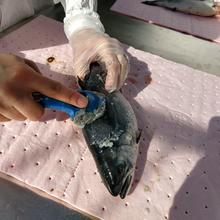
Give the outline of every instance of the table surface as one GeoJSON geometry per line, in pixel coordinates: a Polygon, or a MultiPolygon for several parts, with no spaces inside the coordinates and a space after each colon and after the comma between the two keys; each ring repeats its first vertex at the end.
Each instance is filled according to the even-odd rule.
{"type": "MultiPolygon", "coordinates": [[[[166,59],[181,63],[206,72],[211,74],[220,75],[220,45],[215,43],[210,42],[188,35],[164,28],[111,12],[109,9],[116,0],[100,0],[98,11],[107,33],[125,43],[134,47],[160,56],[166,59]]],[[[39,196],[32,192],[6,180],[0,179],[0,219],[9,220],[19,219],[24,220],[34,219],[41,220],[54,220],[58,219],[67,220],[75,220],[89,219],[81,214],[67,208],[62,205],[50,200],[39,196]]],[[[39,13],[60,21],[62,21],[64,16],[63,10],[60,4],[43,10],[39,12],[39,13]]],[[[18,28],[35,17],[33,17],[23,21],[0,34],[1,37],[18,28]]]]}

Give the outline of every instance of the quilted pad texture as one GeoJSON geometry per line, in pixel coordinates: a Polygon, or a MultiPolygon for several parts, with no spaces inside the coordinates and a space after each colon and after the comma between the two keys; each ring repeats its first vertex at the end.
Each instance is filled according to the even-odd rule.
{"type": "MultiPolygon", "coordinates": [[[[166,60],[154,55],[123,45],[129,54],[131,62],[131,70],[122,92],[132,105],[136,114],[142,134],[134,181],[129,195],[123,200],[111,196],[104,186],[99,175],[92,157],[86,145],[81,132],[63,113],[47,110],[41,121],[37,122],[23,121],[25,122],[12,121],[0,124],[0,172],[4,175],[8,175],[28,186],[39,189],[55,198],[65,201],[73,207],[84,211],[102,219],[114,220],[118,219],[137,220],[155,220],[168,219],[175,220],[196,219],[205,220],[209,219],[216,220],[220,219],[220,163],[220,79],[215,76],[166,60]]],[[[40,16],[0,40],[0,52],[11,52],[35,61],[43,74],[61,82],[71,88],[75,88],[76,84],[72,75],[72,58],[71,49],[64,34],[62,24],[45,17],[40,16]],[[48,62],[49,57],[55,58],[52,62],[48,62]]]]}

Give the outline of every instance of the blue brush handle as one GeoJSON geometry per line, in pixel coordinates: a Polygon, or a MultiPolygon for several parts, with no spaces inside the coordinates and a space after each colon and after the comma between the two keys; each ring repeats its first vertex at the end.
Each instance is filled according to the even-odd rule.
{"type": "MultiPolygon", "coordinates": [[[[72,118],[74,118],[76,115],[81,109],[82,108],[78,108],[72,105],[53,98],[49,97],[37,92],[32,93],[32,95],[35,100],[45,108],[48,108],[65,112],[66,113],[72,118]]],[[[92,112],[99,107],[104,100],[92,92],[85,90],[79,92],[88,98],[88,104],[86,108],[86,112],[92,112]]]]}

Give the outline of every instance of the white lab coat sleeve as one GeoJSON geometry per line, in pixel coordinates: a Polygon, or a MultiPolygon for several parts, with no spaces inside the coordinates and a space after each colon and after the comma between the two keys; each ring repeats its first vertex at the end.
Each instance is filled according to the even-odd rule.
{"type": "MultiPolygon", "coordinates": [[[[97,9],[97,0],[60,0],[63,6],[65,11],[64,26],[64,30],[66,35],[69,40],[73,34],[85,28],[92,28],[100,32],[104,32],[104,28],[96,11],[97,9]]],[[[55,2],[59,2],[57,1],[55,0],[55,2]]]]}

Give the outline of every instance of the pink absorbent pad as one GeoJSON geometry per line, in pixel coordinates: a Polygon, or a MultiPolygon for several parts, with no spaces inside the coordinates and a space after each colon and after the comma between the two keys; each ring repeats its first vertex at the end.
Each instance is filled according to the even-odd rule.
{"type": "MultiPolygon", "coordinates": [[[[60,201],[73,208],[102,219],[111,220],[161,220],[165,219],[178,220],[191,219],[195,220],[220,219],[220,118],[220,78],[164,59],[148,53],[126,46],[131,62],[131,70],[123,89],[124,96],[129,100],[136,114],[142,134],[134,181],[129,195],[123,200],[111,196],[102,182],[91,154],[86,145],[81,130],[76,127],[70,119],[65,120],[63,114],[48,109],[40,122],[14,121],[0,123],[0,168],[1,176],[10,176],[12,180],[22,184],[36,192],[43,191],[42,196],[48,196],[52,199],[60,201]]],[[[71,88],[75,88],[72,65],[72,52],[63,31],[63,24],[48,18],[40,16],[17,30],[0,39],[0,51],[13,53],[35,61],[43,74],[62,83],[71,88]]]]}
{"type": "Polygon", "coordinates": [[[213,17],[203,17],[176,12],[160,7],[152,6],[143,4],[144,0],[117,0],[111,9],[116,12],[140,19],[148,22],[153,23],[186,33],[219,43],[220,43],[220,15],[213,17]]]}

